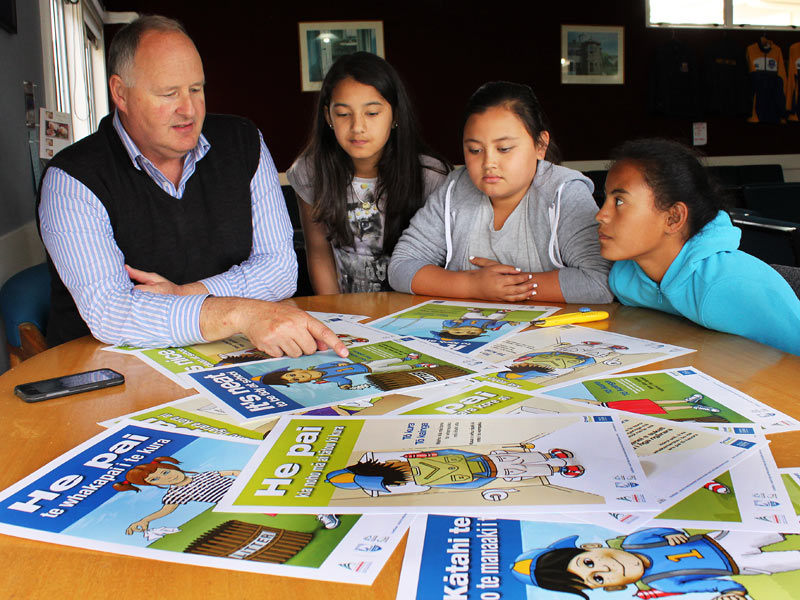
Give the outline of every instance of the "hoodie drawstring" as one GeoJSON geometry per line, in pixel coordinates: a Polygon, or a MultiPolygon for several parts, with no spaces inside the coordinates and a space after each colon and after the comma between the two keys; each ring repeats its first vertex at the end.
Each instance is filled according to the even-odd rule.
{"type": "Polygon", "coordinates": [[[552,204],[548,208],[548,213],[551,231],[551,234],[548,247],[548,252],[551,262],[558,268],[564,268],[565,266],[562,262],[558,244],[557,227],[559,221],[561,197],[564,186],[566,182],[562,182],[558,187],[556,197],[552,204]]]}
{"type": "Polygon", "coordinates": [[[444,267],[446,270],[452,258],[452,241],[450,215],[451,193],[456,181],[452,180],[449,184],[446,191],[445,206],[444,210],[445,224],[446,248],[446,257],[444,267]]]}

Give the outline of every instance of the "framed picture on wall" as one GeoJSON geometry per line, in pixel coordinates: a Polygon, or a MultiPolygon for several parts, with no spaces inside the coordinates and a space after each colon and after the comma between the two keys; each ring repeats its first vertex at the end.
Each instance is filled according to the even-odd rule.
{"type": "Polygon", "coordinates": [[[366,51],[384,58],[383,21],[329,21],[327,22],[299,22],[299,31],[302,91],[318,91],[327,72],[335,60],[341,56],[359,51],[366,51]]]}
{"type": "Polygon", "coordinates": [[[624,84],[624,28],[620,26],[600,26],[561,25],[561,84],[624,84]]]}

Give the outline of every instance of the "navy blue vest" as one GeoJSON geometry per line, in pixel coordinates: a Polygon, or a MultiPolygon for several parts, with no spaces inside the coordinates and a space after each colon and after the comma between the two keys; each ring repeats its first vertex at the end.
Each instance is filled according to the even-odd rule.
{"type": "MultiPolygon", "coordinates": [[[[158,273],[177,284],[189,283],[218,274],[247,259],[252,247],[252,224],[250,182],[258,166],[260,153],[259,138],[255,125],[241,117],[207,114],[202,131],[212,147],[197,164],[195,172],[188,181],[182,199],[177,199],[162,191],[145,172],[134,167],[115,129],[110,114],[101,121],[98,131],[63,150],[50,161],[48,168],[57,167],[87,186],[99,199],[107,210],[116,242],[125,257],[125,262],[135,268],[158,273]]],[[[81,318],[73,300],[48,258],[52,276],[51,307],[47,330],[48,343],[55,345],[88,334],[88,328],[81,318]]],[[[92,253],[92,248],[83,248],[83,252],[92,253]]]]}

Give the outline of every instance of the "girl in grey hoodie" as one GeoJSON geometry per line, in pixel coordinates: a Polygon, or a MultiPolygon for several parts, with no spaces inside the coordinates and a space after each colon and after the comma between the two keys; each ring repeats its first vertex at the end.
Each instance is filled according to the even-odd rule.
{"type": "Polygon", "coordinates": [[[468,101],[463,128],[465,167],[455,170],[415,215],[394,249],[387,274],[392,288],[408,293],[499,301],[521,301],[533,298],[550,302],[605,303],[612,301],[607,279],[610,263],[601,257],[594,218],[598,208],[592,196],[593,183],[579,172],[552,163],[553,150],[546,118],[532,89],[524,84],[493,82],[482,85],[468,101]]]}

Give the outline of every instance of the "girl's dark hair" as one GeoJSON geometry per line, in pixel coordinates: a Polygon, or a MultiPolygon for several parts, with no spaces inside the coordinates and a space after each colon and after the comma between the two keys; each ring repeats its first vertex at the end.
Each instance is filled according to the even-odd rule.
{"type": "Polygon", "coordinates": [[[588,596],[580,590],[587,588],[581,577],[567,571],[568,564],[574,557],[585,552],[579,548],[561,548],[549,551],[540,555],[534,567],[536,580],[540,588],[579,595],[586,600],[589,600],[588,596]]]}
{"type": "Polygon", "coordinates": [[[378,164],[378,179],[374,197],[381,199],[380,207],[385,213],[383,250],[389,255],[412,217],[425,201],[423,169],[427,168],[445,174],[450,171],[451,165],[447,160],[430,150],[422,140],[410,100],[400,77],[390,64],[376,55],[365,52],[357,52],[339,57],[324,78],[319,96],[310,140],[301,155],[312,162],[314,178],[314,221],[326,225],[329,239],[337,246],[352,246],[354,238],[347,217],[346,198],[355,171],[351,158],[339,145],[326,119],[333,91],[341,81],[351,78],[360,83],[374,87],[391,106],[393,121],[396,125],[391,132],[378,164]],[[440,162],[436,167],[420,165],[420,155],[428,155],[440,162]]]}
{"type": "MultiPolygon", "coordinates": [[[[494,107],[504,107],[511,111],[521,120],[529,134],[537,145],[542,143],[542,133],[551,131],[549,121],[531,87],[527,85],[505,81],[495,81],[483,84],[472,95],[469,99],[464,113],[461,130],[462,136],[467,120],[474,114],[480,114],[494,107]]],[[[554,164],[560,163],[560,153],[551,135],[544,158],[554,164]]]]}
{"type": "Polygon", "coordinates": [[[667,210],[678,202],[684,202],[688,209],[688,238],[694,236],[708,223],[715,218],[718,212],[725,209],[727,202],[719,187],[701,161],[699,154],[681,143],[661,138],[647,138],[624,142],[611,152],[612,166],[621,162],[632,163],[639,168],[642,176],[654,195],[656,207],[661,210],[667,210]]]}

